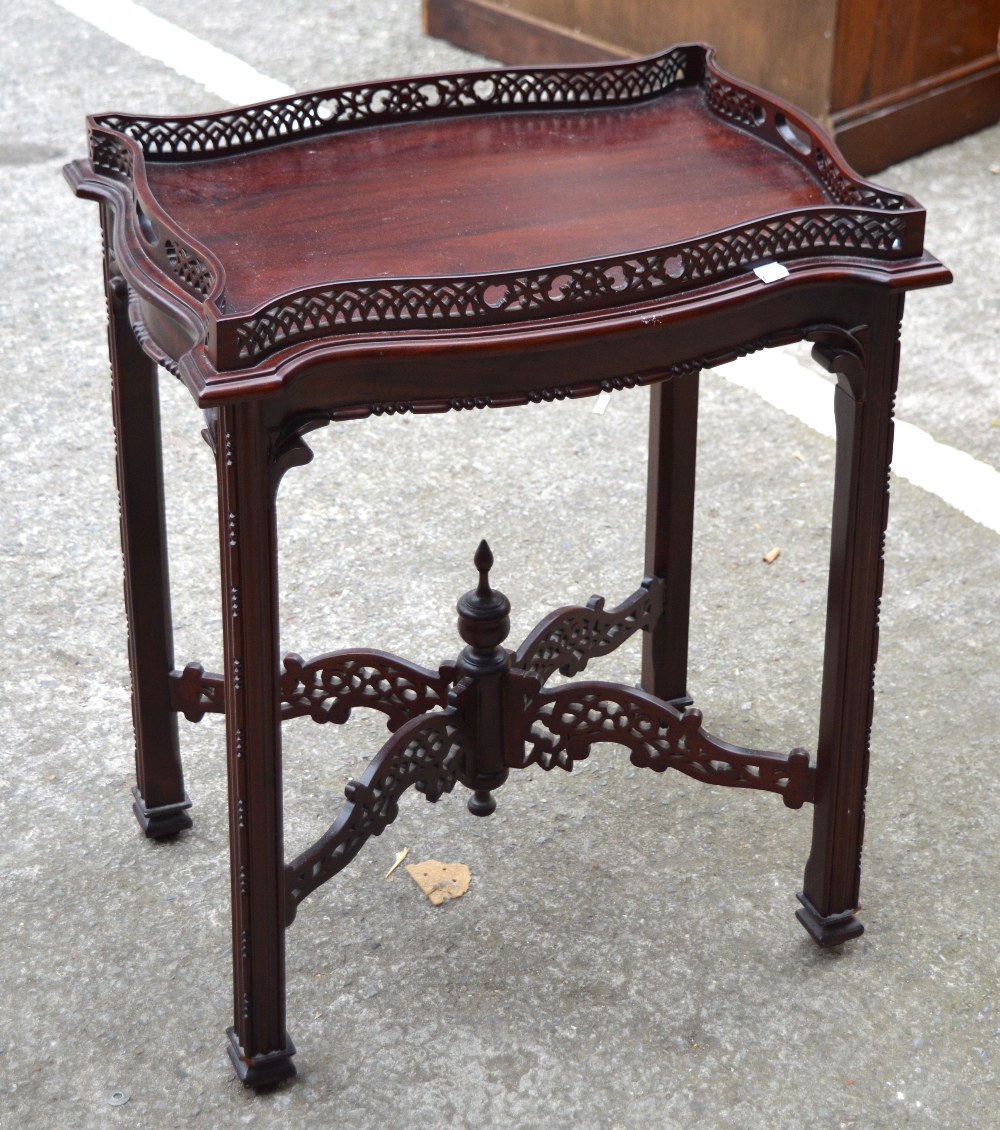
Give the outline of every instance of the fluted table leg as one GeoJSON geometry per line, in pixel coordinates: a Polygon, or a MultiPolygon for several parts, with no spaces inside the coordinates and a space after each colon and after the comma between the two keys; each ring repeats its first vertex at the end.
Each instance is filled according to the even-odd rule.
{"type": "Polygon", "coordinates": [[[816,788],[812,849],[806,868],[798,918],[820,945],[834,945],[863,933],[863,925],[855,916],[859,898],[860,864],[874,694],[874,666],[877,652],[879,607],[883,574],[882,551],[888,513],[888,481],[893,429],[892,412],[898,369],[898,336],[903,297],[889,296],[874,304],[870,324],[844,336],[844,342],[816,345],[813,356],[839,377],[835,397],[837,447],[824,668],[817,753],[816,788]]]}
{"type": "Polygon", "coordinates": [[[294,1076],[293,1049],[285,1030],[285,919],[280,721],[278,674],[277,555],[274,501],[275,474],[259,406],[251,402],[221,408],[216,422],[223,602],[225,681],[233,924],[234,1026],[229,1030],[231,1058],[243,1083],[260,1088],[294,1076]]]}
{"type": "Polygon", "coordinates": [[[159,408],[156,366],[140,347],[128,317],[128,288],[118,269],[108,231],[110,220],[102,209],[106,245],[105,276],[108,307],[113,411],[115,424],[120,517],[137,776],[133,810],[146,836],[158,839],[191,827],[190,802],[185,793],[175,714],[171,706],[168,677],[173,667],[173,635],[169,588],[159,408]]]}
{"type": "Polygon", "coordinates": [[[642,688],[677,705],[691,704],[687,683],[687,672],[699,380],[696,371],[651,386],[646,529],[646,574],[664,580],[663,613],[643,636],[642,688]]]}

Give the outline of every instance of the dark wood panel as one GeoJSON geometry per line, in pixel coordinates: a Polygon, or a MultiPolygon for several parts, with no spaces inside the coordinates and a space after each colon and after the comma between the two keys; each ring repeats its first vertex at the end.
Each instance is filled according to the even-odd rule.
{"type": "Polygon", "coordinates": [[[583,61],[651,53],[672,42],[699,41],[715,45],[719,63],[733,74],[776,93],[815,116],[831,133],[860,173],[872,174],[892,163],[1000,120],[1000,99],[996,77],[1000,0],[843,0],[824,0],[804,6],[800,0],[746,0],[737,6],[725,0],[626,0],[614,5],[598,0],[424,0],[428,31],[468,48],[510,63],[583,61]]]}
{"type": "Polygon", "coordinates": [[[945,83],[927,82],[917,85],[889,100],[881,100],[834,115],[833,123],[835,140],[850,163],[864,173],[876,172],[890,164],[995,123],[1000,115],[1000,65],[999,61],[978,67],[964,68],[945,83]]]}
{"type": "Polygon", "coordinates": [[[427,31],[509,63],[560,62],[650,54],[678,42],[707,42],[716,48],[719,64],[734,74],[789,99],[818,118],[828,113],[826,77],[831,70],[837,0],[818,0],[805,6],[798,0],[744,0],[737,6],[698,0],[641,0],[612,4],[595,0],[524,0],[502,5],[486,0],[425,0],[427,31]]]}
{"type": "Polygon", "coordinates": [[[427,34],[507,63],[540,64],[557,62],[580,63],[627,57],[635,52],[618,45],[612,45],[527,14],[513,13],[508,9],[484,0],[470,3],[459,0],[427,0],[424,6],[424,28],[427,34]]]}
{"type": "Polygon", "coordinates": [[[840,0],[831,104],[833,111],[841,110],[914,85],[985,58],[997,58],[997,34],[1000,27],[1000,0],[863,0],[840,0]]]}

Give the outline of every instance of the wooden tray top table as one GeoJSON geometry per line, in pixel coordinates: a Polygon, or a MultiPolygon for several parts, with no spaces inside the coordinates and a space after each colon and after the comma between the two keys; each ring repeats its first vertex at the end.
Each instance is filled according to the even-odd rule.
{"type": "Polygon", "coordinates": [[[230,801],[235,1017],[228,1048],[241,1080],[259,1088],[295,1074],[285,1022],[284,937],[300,903],[397,817],[397,800],[411,785],[433,801],[460,783],[471,790],[470,810],[486,816],[511,768],[570,769],[597,741],[626,745],[635,765],[681,771],[707,783],[777,792],[789,807],[813,806],[813,839],[797,916],[820,945],[835,945],[863,932],[856,916],[899,331],[905,290],[948,282],[949,272],[923,251],[924,211],[911,199],[859,180],[809,118],[718,71],[705,47],[689,44],[631,63],[458,73],[340,87],[213,114],[172,119],[105,114],[88,118],[90,157],[65,169],[75,193],[102,205],[137,764],[136,816],[148,837],[169,836],[190,825],[175,718],[226,714],[230,801]],[[504,648],[510,603],[489,584],[490,549],[477,551],[478,584],[457,605],[464,650],[436,672],[376,650],[279,659],[274,493],[284,472],[312,458],[302,435],[325,422],[395,413],[513,406],[651,384],[646,573],[634,595],[610,611],[600,599],[552,612],[514,652],[504,648]],[[836,380],[837,447],[825,653],[816,764],[803,749],[786,754],[738,748],[710,736],[688,697],[686,677],[698,371],[755,350],[804,339],[836,380]],[[155,364],[179,376],[205,414],[217,465],[224,621],[224,674],[173,666],[155,364]],[[280,734],[283,718],[341,722],[358,706],[384,712],[391,733],[324,836],[288,864],[283,855],[280,734]],[[545,687],[555,670],[574,675],[637,631],[643,631],[643,689],[593,680],[545,687]]]}

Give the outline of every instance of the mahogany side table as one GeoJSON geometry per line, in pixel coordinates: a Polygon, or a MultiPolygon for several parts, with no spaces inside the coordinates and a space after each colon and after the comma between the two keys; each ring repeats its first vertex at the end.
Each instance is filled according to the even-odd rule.
{"type": "Polygon", "coordinates": [[[458,73],[339,87],[218,113],[172,119],[103,114],[88,118],[90,156],[65,168],[75,193],[102,206],[137,765],[134,811],[147,837],[166,837],[190,826],[175,718],[225,713],[229,773],[235,1018],[228,1049],[241,1080],[260,1088],[295,1074],[285,1022],[285,934],[300,903],[397,817],[397,800],[411,785],[432,801],[462,783],[472,812],[485,816],[512,768],[571,769],[598,741],[625,745],[635,765],[680,771],[706,783],[776,792],[788,807],[812,806],[813,836],[797,916],[820,946],[858,936],[858,892],[899,331],[905,290],[949,282],[950,274],[923,250],[924,212],[912,199],[859,180],[813,123],[784,103],[719,72],[707,47],[686,45],[628,63],[458,73]],[[484,542],[474,557],[479,583],[458,602],[462,652],[435,672],[379,650],[279,657],[274,495],[284,472],[312,458],[302,436],[326,422],[395,413],[507,407],[651,384],[645,576],[633,596],[609,611],[601,599],[551,612],[514,652],[504,647],[510,603],[490,585],[491,554],[484,542]],[[825,651],[817,757],[743,749],[712,737],[688,696],[686,678],[698,371],[753,350],[806,339],[836,379],[837,445],[825,651]],[[174,665],[167,579],[156,365],[176,373],[204,411],[217,466],[224,625],[224,673],[174,665]],[[322,838],[287,863],[282,839],[281,722],[295,715],[338,723],[360,706],[383,712],[391,732],[322,838]],[[644,637],[642,689],[596,680],[545,686],[557,669],[571,676],[639,630],[644,637]]]}

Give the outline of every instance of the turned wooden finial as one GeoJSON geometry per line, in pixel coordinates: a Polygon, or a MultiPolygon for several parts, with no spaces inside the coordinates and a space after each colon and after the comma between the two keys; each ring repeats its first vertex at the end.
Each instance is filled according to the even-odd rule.
{"type": "Polygon", "coordinates": [[[465,593],[457,603],[459,634],[472,650],[466,649],[466,660],[477,668],[490,668],[503,662],[503,652],[500,646],[508,634],[510,605],[504,594],[492,588],[488,576],[495,559],[485,538],[480,543],[473,560],[479,574],[478,587],[465,593]]]}
{"type": "Polygon", "coordinates": [[[474,557],[474,564],[479,572],[479,581],[475,595],[485,602],[490,600],[494,595],[489,582],[489,573],[494,563],[494,558],[487,541],[482,538],[474,557]]]}

